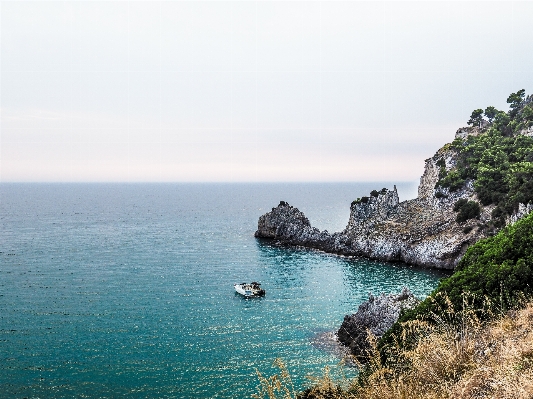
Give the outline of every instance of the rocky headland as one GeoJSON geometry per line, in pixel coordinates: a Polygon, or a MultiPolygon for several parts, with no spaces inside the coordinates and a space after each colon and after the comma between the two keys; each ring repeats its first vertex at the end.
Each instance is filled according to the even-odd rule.
{"type": "MultiPolygon", "coordinates": [[[[259,218],[256,237],[271,239],[277,244],[312,248],[339,255],[366,257],[372,259],[387,261],[398,261],[430,268],[453,269],[469,246],[485,236],[484,231],[478,227],[491,218],[492,206],[483,207],[478,217],[462,223],[456,221],[457,212],[453,208],[458,199],[477,201],[472,181],[467,181],[464,186],[451,192],[448,188],[436,187],[442,167],[448,171],[454,168],[456,162],[457,154],[450,145],[445,145],[432,157],[425,161],[425,169],[420,181],[417,198],[400,202],[396,188],[374,191],[368,196],[353,201],[350,208],[350,215],[346,228],[340,232],[330,233],[326,230],[321,231],[313,227],[303,212],[283,201],[278,206],[259,218]]],[[[457,136],[464,135],[465,127],[457,131],[457,136]]],[[[470,130],[473,135],[477,132],[470,130]]]]}
{"type": "MultiPolygon", "coordinates": [[[[509,95],[510,110],[506,112],[490,107],[474,110],[466,127],[457,131],[453,142],[445,145],[426,161],[424,171],[420,179],[417,198],[400,202],[396,188],[374,190],[367,196],[355,200],[351,203],[349,219],[344,231],[332,233],[314,228],[300,210],[283,201],[278,206],[259,218],[256,237],[271,239],[275,244],[312,248],[335,254],[387,261],[398,261],[431,268],[455,269],[461,260],[461,265],[450,278],[440,284],[436,291],[443,292],[458,306],[464,299],[456,292],[483,292],[490,298],[501,297],[503,288],[514,296],[531,290],[526,275],[530,274],[525,255],[521,258],[496,261],[495,254],[501,250],[509,258],[523,247],[500,237],[513,234],[516,240],[529,239],[530,233],[522,219],[533,210],[533,96],[525,96],[525,90],[509,95]],[[477,269],[467,265],[481,261],[477,267],[489,270],[481,281],[477,269]],[[465,257],[466,250],[481,239],[492,236],[496,237],[478,243],[465,257]]],[[[401,313],[404,319],[418,317],[417,308],[402,314],[402,310],[414,308],[419,301],[405,288],[401,294],[372,296],[360,306],[356,313],[346,316],[336,335],[339,342],[347,346],[355,357],[364,361],[373,338],[386,342],[388,331],[401,329],[396,323],[401,313]]],[[[431,305],[426,303],[426,307],[418,312],[426,312],[431,305]]]]}
{"type": "Polygon", "coordinates": [[[533,208],[533,189],[528,186],[531,165],[529,144],[533,133],[533,95],[526,98],[523,90],[510,96],[511,110],[508,114],[494,109],[498,116],[488,121],[478,115],[481,109],[474,111],[469,122],[472,126],[461,128],[456,132],[454,142],[445,145],[430,158],[425,161],[425,168],[420,180],[417,198],[400,202],[396,188],[373,190],[370,195],[353,201],[350,208],[350,216],[346,227],[342,232],[331,233],[312,227],[306,216],[296,208],[283,201],[278,206],[259,218],[256,237],[271,239],[277,244],[307,247],[341,255],[366,257],[372,259],[387,261],[401,261],[409,264],[442,269],[454,269],[469,246],[528,214],[533,208]],[[507,155],[491,142],[506,144],[507,155]],[[513,118],[510,124],[504,126],[500,120],[508,121],[509,115],[513,118]],[[516,132],[510,130],[513,125],[516,132]],[[462,219],[459,214],[464,211],[462,219]]]}

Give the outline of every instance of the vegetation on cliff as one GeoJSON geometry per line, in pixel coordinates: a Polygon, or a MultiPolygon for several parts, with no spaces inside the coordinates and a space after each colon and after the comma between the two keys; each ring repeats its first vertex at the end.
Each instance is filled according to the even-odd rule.
{"type": "Polygon", "coordinates": [[[440,188],[446,188],[452,192],[458,190],[469,180],[474,181],[475,191],[482,205],[495,205],[492,215],[492,220],[484,227],[489,232],[494,232],[505,225],[507,217],[517,210],[520,203],[525,204],[533,201],[533,137],[529,136],[533,131],[533,96],[526,97],[524,89],[510,95],[507,100],[510,106],[509,112],[500,111],[491,106],[484,110],[478,109],[473,112],[468,122],[471,126],[465,138],[457,137],[450,146],[457,154],[457,163],[447,170],[444,158],[437,161],[439,169],[439,180],[436,185],[436,197],[444,196],[440,188]]]}
{"type": "MultiPolygon", "coordinates": [[[[360,198],[358,198],[351,203],[352,206],[358,204],[364,203],[368,203],[370,197],[364,196],[360,198]]],[[[372,190],[370,194],[372,198],[373,197],[377,197],[381,194],[385,194],[388,190],[386,188],[382,188],[380,191],[374,190],[372,190]]]]}
{"type": "MultiPolygon", "coordinates": [[[[442,318],[449,304],[457,309],[463,306],[465,294],[472,295],[472,307],[483,313],[483,317],[498,312],[503,312],[514,307],[523,299],[533,297],[533,213],[503,229],[496,235],[480,241],[470,247],[459,263],[453,275],[442,280],[434,292],[417,307],[401,315],[398,321],[381,339],[379,346],[384,356],[388,356],[388,348],[394,346],[399,336],[405,336],[404,323],[415,320],[422,320],[427,321],[437,316],[442,318]]],[[[405,340],[404,344],[409,344],[410,340],[405,340]]]]}

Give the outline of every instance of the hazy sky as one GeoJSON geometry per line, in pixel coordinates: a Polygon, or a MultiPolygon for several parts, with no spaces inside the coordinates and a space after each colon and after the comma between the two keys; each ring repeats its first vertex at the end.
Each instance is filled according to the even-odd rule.
{"type": "Polygon", "coordinates": [[[533,93],[533,2],[112,2],[1,2],[1,84],[0,181],[413,181],[421,176],[425,159],[454,137],[456,129],[465,125],[472,110],[490,105],[507,110],[506,97],[521,88],[533,93]]]}

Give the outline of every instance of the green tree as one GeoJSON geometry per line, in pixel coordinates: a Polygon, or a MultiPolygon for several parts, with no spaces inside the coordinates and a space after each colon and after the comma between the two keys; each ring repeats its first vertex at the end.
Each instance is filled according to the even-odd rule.
{"type": "Polygon", "coordinates": [[[520,106],[524,100],[525,94],[525,90],[523,89],[521,90],[520,90],[515,93],[510,94],[507,100],[507,103],[510,104],[511,111],[510,109],[509,114],[512,118],[516,116],[519,110],[520,106]]]}
{"type": "Polygon", "coordinates": [[[483,205],[497,204],[505,197],[509,190],[505,177],[510,166],[507,154],[499,147],[492,147],[485,150],[478,164],[478,169],[477,178],[474,184],[479,198],[483,205]]]}
{"type": "Polygon", "coordinates": [[[473,111],[468,122],[467,121],[468,125],[476,126],[480,126],[483,119],[483,109],[477,109],[473,111]]]}
{"type": "Polygon", "coordinates": [[[511,120],[510,116],[506,113],[502,111],[500,111],[495,115],[494,122],[494,127],[500,132],[504,134],[508,134],[512,132],[509,125],[510,125],[511,120]]]}
{"type": "Polygon", "coordinates": [[[496,115],[499,111],[494,107],[492,106],[490,106],[486,108],[484,113],[491,124],[492,122],[492,121],[496,115]]]}

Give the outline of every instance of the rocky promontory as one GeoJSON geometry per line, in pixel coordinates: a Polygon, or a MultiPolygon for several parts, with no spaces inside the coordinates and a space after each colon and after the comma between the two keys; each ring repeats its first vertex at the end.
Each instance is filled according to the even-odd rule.
{"type": "Polygon", "coordinates": [[[302,212],[283,201],[270,212],[261,216],[255,236],[274,240],[277,244],[301,246],[349,256],[357,256],[386,261],[401,261],[409,264],[453,270],[469,246],[481,239],[495,234],[506,225],[513,223],[533,210],[533,114],[533,96],[525,97],[525,91],[521,90],[508,98],[511,110],[507,113],[488,106],[483,119],[483,109],[473,111],[468,127],[461,128],[456,132],[454,142],[445,145],[425,162],[425,168],[420,180],[417,198],[400,202],[396,188],[375,190],[368,195],[353,201],[350,208],[350,216],[345,229],[341,232],[331,233],[314,228],[302,212]]]}
{"type": "Polygon", "coordinates": [[[299,246],[316,249],[331,253],[349,256],[357,256],[386,261],[401,261],[409,264],[446,269],[453,269],[469,246],[485,236],[479,225],[490,219],[491,206],[484,207],[476,219],[471,219],[463,223],[457,223],[454,205],[458,199],[476,200],[473,183],[469,181],[461,188],[452,192],[446,188],[436,188],[441,169],[450,170],[455,166],[456,156],[454,150],[445,146],[431,158],[426,160],[425,169],[421,178],[416,199],[400,202],[396,187],[391,190],[385,188],[379,191],[374,190],[369,196],[360,198],[352,202],[350,209],[350,216],[346,227],[342,232],[331,233],[312,227],[306,216],[296,208],[283,201],[278,206],[259,218],[256,237],[272,239],[276,244],[299,246]]]}

